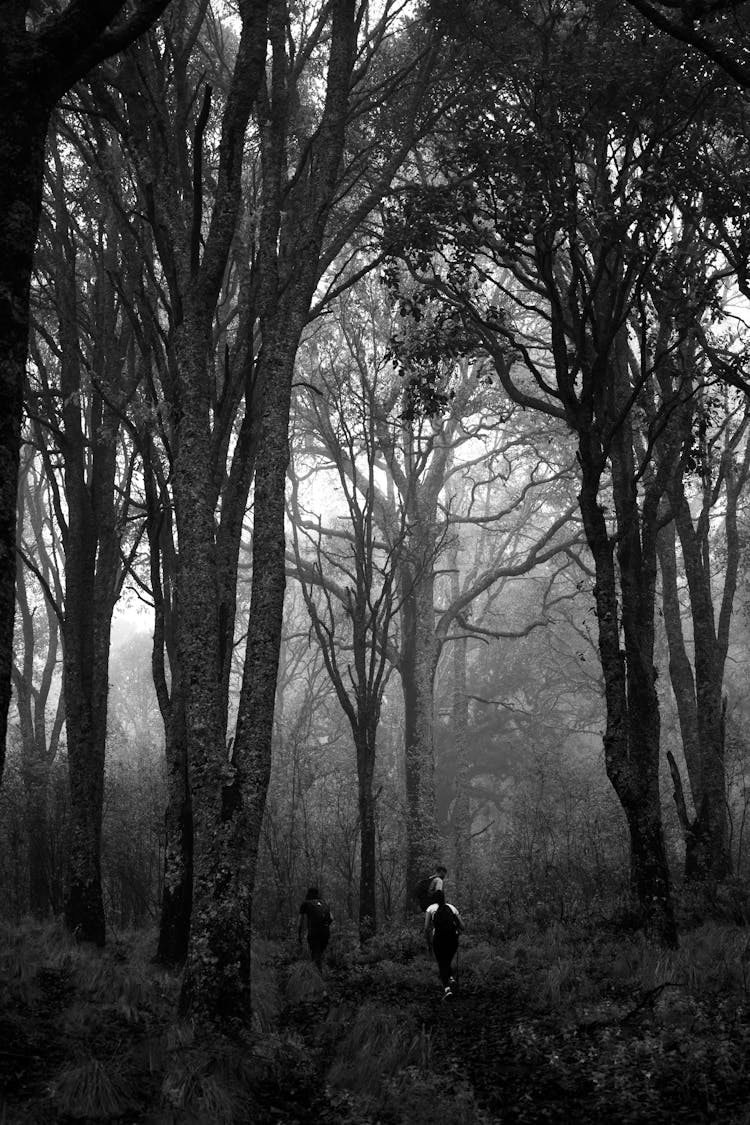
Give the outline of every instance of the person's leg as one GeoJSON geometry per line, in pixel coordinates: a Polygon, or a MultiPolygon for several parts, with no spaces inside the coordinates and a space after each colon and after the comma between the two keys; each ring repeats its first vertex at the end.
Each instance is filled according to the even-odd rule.
{"type": "Polygon", "coordinates": [[[438,939],[433,941],[433,949],[437,962],[440,979],[444,987],[448,988],[451,975],[451,966],[455,950],[453,943],[445,940],[438,939]]]}
{"type": "Polygon", "coordinates": [[[314,932],[308,932],[308,943],[310,950],[311,958],[313,962],[319,969],[321,968],[322,952],[319,941],[319,935],[314,932]]]}
{"type": "Polygon", "coordinates": [[[318,966],[322,974],[323,957],[328,944],[330,933],[328,929],[324,929],[318,936],[319,948],[319,959],[318,966]]]}
{"type": "Polygon", "coordinates": [[[312,931],[308,935],[308,941],[310,948],[312,959],[322,975],[322,964],[324,951],[328,943],[329,933],[327,930],[312,931]]]}

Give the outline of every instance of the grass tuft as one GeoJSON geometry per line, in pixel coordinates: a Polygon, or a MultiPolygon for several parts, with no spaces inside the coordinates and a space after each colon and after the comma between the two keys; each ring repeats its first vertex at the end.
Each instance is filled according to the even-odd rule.
{"type": "Polygon", "coordinates": [[[408,1012],[396,1011],[373,1002],[365,1002],[358,1011],[351,1029],[338,1046],[338,1056],[328,1071],[328,1082],[335,1088],[345,1088],[368,1098],[375,1098],[382,1094],[384,1085],[406,1066],[420,1065],[425,1055],[425,1037],[416,1027],[408,1012]]]}
{"type": "Polygon", "coordinates": [[[164,1074],[161,1090],[163,1113],[161,1120],[178,1122],[183,1125],[231,1125],[235,1122],[248,1120],[248,1109],[253,1076],[253,1062],[245,1048],[226,1042],[201,1044],[189,1039],[192,1045],[183,1047],[179,1044],[189,1041],[184,1026],[171,1038],[174,1048],[164,1074]]]}
{"type": "Polygon", "coordinates": [[[291,966],[286,982],[285,997],[288,1004],[293,1005],[314,1002],[322,1000],[326,990],[324,982],[315,966],[310,961],[298,961],[291,966]]]}
{"type": "Polygon", "coordinates": [[[137,1092],[131,1079],[111,1063],[106,1064],[95,1058],[91,1057],[61,1070],[51,1084],[49,1094],[51,1103],[61,1115],[79,1119],[105,1120],[121,1116],[138,1104],[137,1092]]]}

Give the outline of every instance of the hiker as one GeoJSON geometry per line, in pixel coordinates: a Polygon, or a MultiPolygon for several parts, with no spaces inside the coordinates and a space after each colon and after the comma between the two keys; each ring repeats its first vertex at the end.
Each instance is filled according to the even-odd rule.
{"type": "Polygon", "coordinates": [[[436,895],[440,892],[444,892],[444,880],[447,873],[446,867],[441,864],[437,866],[434,874],[419,881],[414,889],[414,895],[420,911],[424,912],[430,904],[436,902],[436,895]]]}
{"type": "Polygon", "coordinates": [[[428,892],[430,903],[438,903],[438,894],[444,894],[444,881],[447,874],[447,868],[441,864],[436,867],[435,874],[430,877],[428,892]]]}
{"type": "Polygon", "coordinates": [[[320,899],[317,887],[310,887],[307,892],[305,900],[300,904],[299,913],[298,939],[301,943],[304,920],[307,919],[307,937],[312,959],[322,976],[322,965],[323,955],[329,941],[332,918],[328,905],[320,899]]]}
{"type": "Polygon", "coordinates": [[[425,925],[424,929],[428,950],[436,958],[441,982],[444,988],[444,999],[453,996],[452,990],[456,983],[452,973],[452,964],[458,948],[458,936],[464,929],[464,924],[456,907],[446,902],[444,892],[441,890],[436,893],[436,901],[429,906],[425,913],[425,925]]]}

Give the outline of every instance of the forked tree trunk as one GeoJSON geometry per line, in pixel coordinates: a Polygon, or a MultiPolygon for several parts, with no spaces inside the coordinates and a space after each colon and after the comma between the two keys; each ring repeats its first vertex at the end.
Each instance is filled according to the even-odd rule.
{"type": "MultiPolygon", "coordinates": [[[[641,641],[632,613],[623,617],[626,645],[624,653],[620,648],[620,621],[613,545],[610,540],[604,514],[598,500],[599,475],[596,458],[582,445],[581,454],[583,481],[579,499],[586,535],[594,559],[596,576],[595,596],[606,704],[605,759],[607,774],[625,812],[630,833],[632,885],[646,933],[665,947],[676,947],[677,939],[663,831],[659,785],[659,719],[653,667],[643,660],[641,641]]],[[[643,578],[636,557],[628,557],[628,544],[619,553],[620,568],[626,568],[624,581],[636,588],[643,578]]]]}
{"type": "MultiPolygon", "coordinates": [[[[85,431],[82,419],[82,402],[86,400],[78,326],[76,248],[69,230],[61,182],[57,200],[56,233],[56,307],[60,339],[60,382],[62,405],[65,497],[68,519],[65,535],[65,617],[63,631],[64,694],[71,801],[71,824],[65,916],[66,926],[81,940],[104,945],[105,925],[101,877],[101,848],[111,620],[122,581],[115,489],[119,424],[114,408],[105,404],[98,389],[88,391],[88,417],[85,431]]],[[[112,293],[108,279],[100,284],[95,308],[99,332],[111,331],[110,338],[98,341],[96,356],[99,378],[105,381],[115,332],[112,293]]]]}
{"type": "MultiPolygon", "coordinates": [[[[210,668],[218,669],[218,600],[207,564],[201,570],[213,593],[197,612],[214,623],[210,642],[204,625],[202,642],[214,656],[207,669],[204,651],[201,664],[204,683],[191,689],[193,708],[196,695],[207,693],[200,712],[215,706],[214,729],[191,747],[197,715],[188,714],[188,739],[194,823],[194,865],[191,937],[179,1009],[204,1024],[246,1024],[250,1017],[250,961],[252,902],[265,801],[270,777],[272,732],[286,580],[284,527],[289,415],[295,355],[307,305],[280,310],[275,323],[267,325],[264,337],[264,401],[260,440],[261,455],[256,465],[253,512],[253,577],[244,670],[231,760],[227,760],[224,742],[216,742],[222,714],[217,681],[210,668]],[[204,747],[214,745],[210,758],[204,747]]],[[[183,634],[182,673],[189,677],[200,652],[183,634]]],[[[181,512],[181,545],[188,530],[181,512]]],[[[196,603],[197,588],[185,592],[196,603]]]]}
{"type": "MultiPolygon", "coordinates": [[[[674,524],[670,524],[660,533],[659,554],[662,577],[662,599],[665,629],[668,641],[670,678],[676,702],[688,782],[694,811],[689,809],[679,768],[672,754],[668,754],[676,808],[685,843],[685,875],[687,879],[713,886],[728,873],[730,865],[727,844],[724,751],[724,706],[715,693],[721,691],[723,672],[718,655],[708,668],[705,657],[701,660],[702,683],[700,693],[696,692],[696,682],[684,639],[677,588],[674,524]],[[706,709],[699,720],[699,707],[706,709]]],[[[699,629],[695,642],[697,668],[699,663],[698,650],[703,647],[699,629]]]]}
{"type": "MultiPolygon", "coordinates": [[[[717,634],[710,567],[706,560],[707,543],[702,544],[694,525],[683,487],[672,489],[670,500],[681,545],[690,598],[694,653],[695,683],[696,738],[699,751],[698,770],[690,776],[696,814],[692,829],[686,838],[686,875],[705,882],[710,889],[730,873],[731,866],[728,847],[724,729],[723,681],[727,644],[717,634]]],[[[733,588],[736,578],[736,558],[732,575],[732,560],[730,556],[727,561],[726,585],[733,588]]]]}

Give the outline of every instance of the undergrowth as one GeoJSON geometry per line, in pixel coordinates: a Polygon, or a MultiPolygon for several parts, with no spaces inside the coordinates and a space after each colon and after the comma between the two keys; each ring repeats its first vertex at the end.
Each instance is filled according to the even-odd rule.
{"type": "Polygon", "coordinates": [[[750,1078],[750,931],[723,917],[684,931],[677,951],[658,950],[636,934],[534,917],[504,936],[484,937],[481,925],[469,918],[456,965],[459,987],[453,1003],[443,1001],[435,964],[426,956],[418,920],[379,935],[362,950],[354,939],[334,943],[323,978],[296,944],[257,941],[253,954],[253,1013],[242,1039],[200,1038],[192,1028],[175,1020],[180,977],[152,963],[155,934],[123,934],[103,952],[74,944],[59,926],[28,925],[0,929],[0,1122],[4,1125],[51,1125],[92,1121],[138,1125],[330,1122],[334,1125],[450,1125],[547,1121],[681,1122],[745,1122],[750,1078]]]}

